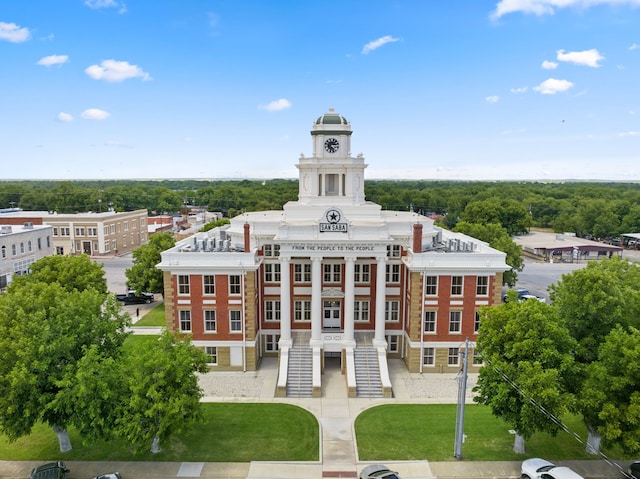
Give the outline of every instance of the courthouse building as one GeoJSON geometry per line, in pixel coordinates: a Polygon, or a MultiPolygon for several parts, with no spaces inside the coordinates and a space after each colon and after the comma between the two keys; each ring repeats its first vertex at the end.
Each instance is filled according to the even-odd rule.
{"type": "MultiPolygon", "coordinates": [[[[314,122],[311,129],[312,155],[298,158],[299,182],[298,200],[287,203],[281,211],[246,212],[231,219],[231,224],[187,238],[163,253],[159,268],[164,271],[167,328],[191,334],[194,344],[206,349],[212,370],[256,370],[265,356],[278,356],[279,369],[276,396],[322,396],[322,371],[330,357],[339,362],[350,396],[392,396],[386,358],[401,358],[410,372],[457,372],[461,366],[460,351],[468,337],[472,346],[479,326],[478,311],[484,306],[500,302],[502,275],[508,268],[505,254],[474,238],[435,227],[431,218],[409,211],[388,211],[365,199],[364,186],[366,164],[363,155],[351,156],[352,129],[349,121],[331,109],[314,122]]],[[[470,368],[479,365],[471,349],[468,355],[470,368]]]]}

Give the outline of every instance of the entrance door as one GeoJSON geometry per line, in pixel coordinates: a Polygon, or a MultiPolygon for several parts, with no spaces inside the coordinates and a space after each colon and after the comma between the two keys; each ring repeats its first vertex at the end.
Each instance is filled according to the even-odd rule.
{"type": "Polygon", "coordinates": [[[91,255],[91,242],[87,241],[84,241],[83,244],[83,253],[88,254],[86,255],[91,255]]]}
{"type": "Polygon", "coordinates": [[[323,329],[341,329],[341,302],[338,300],[325,300],[323,306],[323,329]]]}

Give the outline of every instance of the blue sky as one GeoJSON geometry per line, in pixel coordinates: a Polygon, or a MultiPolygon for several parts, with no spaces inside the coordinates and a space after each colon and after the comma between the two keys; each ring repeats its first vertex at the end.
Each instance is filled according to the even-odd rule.
{"type": "Polygon", "coordinates": [[[311,156],[311,123],[331,107],[352,121],[352,154],[364,153],[368,178],[480,179],[498,180],[593,179],[640,181],[640,0],[352,0],[298,1],[2,0],[0,15],[0,147],[3,179],[212,178],[296,178],[298,156],[311,156]]]}

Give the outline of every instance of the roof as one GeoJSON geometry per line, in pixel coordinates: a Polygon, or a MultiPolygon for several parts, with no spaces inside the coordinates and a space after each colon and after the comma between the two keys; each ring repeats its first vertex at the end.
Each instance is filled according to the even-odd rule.
{"type": "Polygon", "coordinates": [[[560,234],[536,231],[533,231],[525,235],[521,235],[513,237],[514,242],[520,246],[526,251],[534,252],[557,251],[572,251],[576,249],[580,251],[595,251],[620,252],[624,249],[621,247],[610,245],[595,241],[584,239],[568,233],[560,234]]]}

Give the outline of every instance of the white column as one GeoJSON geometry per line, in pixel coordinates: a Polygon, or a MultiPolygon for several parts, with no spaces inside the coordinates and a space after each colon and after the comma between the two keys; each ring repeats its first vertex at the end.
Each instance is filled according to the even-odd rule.
{"type": "Polygon", "coordinates": [[[374,346],[382,346],[386,347],[385,334],[385,311],[386,289],[386,257],[379,257],[377,261],[376,288],[376,302],[375,327],[374,346]]]}
{"type": "Polygon", "coordinates": [[[291,336],[291,298],[290,294],[291,290],[290,285],[290,258],[280,256],[280,263],[281,270],[280,275],[280,308],[281,312],[280,323],[280,340],[279,347],[291,346],[292,337],[291,336]]]}
{"type": "Polygon", "coordinates": [[[345,276],[344,317],[344,340],[347,342],[354,342],[354,312],[355,290],[354,280],[355,262],[355,258],[351,257],[345,258],[345,276]]]}
{"type": "Polygon", "coordinates": [[[312,296],[311,305],[312,335],[311,342],[320,342],[323,316],[321,292],[322,293],[322,257],[312,257],[312,296]]]}

